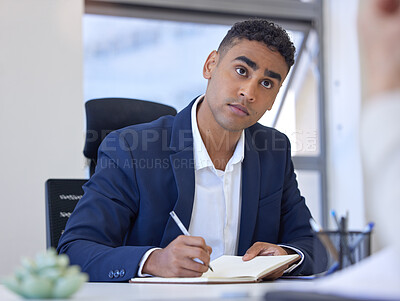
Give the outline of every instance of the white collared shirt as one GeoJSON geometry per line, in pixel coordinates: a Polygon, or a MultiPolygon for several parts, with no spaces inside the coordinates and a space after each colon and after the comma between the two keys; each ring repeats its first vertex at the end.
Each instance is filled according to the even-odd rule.
{"type": "MultiPolygon", "coordinates": [[[[195,191],[192,215],[189,228],[189,233],[194,236],[200,236],[204,238],[207,245],[212,247],[211,261],[223,255],[236,255],[238,240],[240,215],[241,193],[241,176],[242,162],[244,158],[244,130],[237,143],[234,153],[228,162],[224,171],[216,169],[206,149],[198,128],[196,112],[198,104],[203,100],[204,96],[200,96],[192,106],[191,117],[193,140],[193,151],[195,171],[195,191]]],[[[220,141],[212,141],[218,146],[220,141]]]]}
{"type": "MultiPolygon", "coordinates": [[[[204,238],[207,245],[212,247],[211,261],[223,255],[236,255],[239,235],[240,218],[242,195],[242,181],[241,177],[242,163],[244,157],[245,135],[243,131],[238,141],[233,155],[226,165],[225,171],[217,170],[210,158],[200,134],[197,123],[197,106],[203,99],[205,95],[201,95],[196,100],[191,109],[191,120],[193,140],[193,152],[195,171],[195,192],[191,219],[188,231],[193,236],[200,236],[204,238]]],[[[160,248],[152,248],[145,253],[139,264],[138,277],[151,276],[142,273],[143,266],[150,254],[155,250],[160,248]]],[[[285,272],[290,272],[302,263],[304,259],[304,254],[296,248],[280,244],[278,246],[289,248],[301,255],[301,260],[297,263],[288,268],[285,272]]]]}

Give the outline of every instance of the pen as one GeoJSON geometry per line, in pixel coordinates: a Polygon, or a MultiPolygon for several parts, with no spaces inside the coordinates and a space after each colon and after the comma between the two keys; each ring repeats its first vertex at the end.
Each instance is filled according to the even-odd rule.
{"type": "MultiPolygon", "coordinates": [[[[174,211],[172,211],[171,210],[170,215],[177,225],[182,232],[185,236],[191,236],[190,234],[183,224],[174,211]]],[[[212,272],[214,272],[211,266],[209,264],[208,267],[212,272]]]]}
{"type": "Polygon", "coordinates": [[[346,217],[342,217],[341,216],[339,233],[340,237],[340,244],[341,262],[340,266],[342,267],[343,262],[343,258],[342,255],[346,256],[352,265],[353,263],[354,265],[354,260],[348,246],[348,234],[347,227],[348,223],[347,219],[348,214],[347,212],[346,217]]]}
{"type": "Polygon", "coordinates": [[[370,222],[365,228],[359,235],[359,236],[356,240],[352,245],[350,248],[350,252],[353,252],[358,246],[365,238],[365,236],[364,235],[372,231],[373,227],[374,227],[374,223],[372,222],[370,222]]]}
{"type": "Polygon", "coordinates": [[[341,229],[340,224],[338,218],[335,211],[333,210],[331,210],[331,214],[339,231],[340,231],[340,227],[341,229]]]}
{"type": "Polygon", "coordinates": [[[354,264],[354,260],[351,254],[351,249],[350,251],[347,244],[347,240],[345,238],[347,234],[348,216],[348,210],[346,213],[346,217],[342,217],[340,221],[340,223],[337,214],[334,210],[331,210],[331,214],[333,218],[338,229],[338,231],[340,238],[341,250],[343,249],[344,252],[347,257],[351,263],[352,264],[354,264]]]}

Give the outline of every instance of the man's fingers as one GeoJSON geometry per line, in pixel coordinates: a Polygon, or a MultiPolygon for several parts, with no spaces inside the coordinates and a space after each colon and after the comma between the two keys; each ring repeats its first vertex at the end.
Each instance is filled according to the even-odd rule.
{"type": "Polygon", "coordinates": [[[181,235],[177,237],[176,240],[178,242],[178,246],[181,244],[188,246],[200,248],[202,249],[210,255],[212,252],[212,248],[206,244],[205,240],[202,237],[188,236],[181,235]]]}
{"type": "Polygon", "coordinates": [[[199,247],[204,249],[205,251],[207,248],[207,246],[203,237],[189,236],[181,235],[176,238],[176,240],[179,242],[189,246],[199,247]]]}
{"type": "Polygon", "coordinates": [[[171,242],[166,248],[153,251],[147,259],[143,267],[142,273],[149,274],[156,276],[167,277],[198,277],[208,270],[210,259],[211,248],[205,244],[204,238],[198,237],[194,237],[181,235],[171,242]]]}
{"type": "MultiPolygon", "coordinates": [[[[174,277],[200,277],[203,273],[202,269],[198,270],[195,268],[188,268],[188,264],[185,264],[181,261],[179,265],[173,266],[170,267],[168,271],[169,272],[162,276],[165,277],[169,278],[174,277]]],[[[189,260],[195,263],[197,263],[192,260],[189,260]]],[[[201,266],[203,265],[199,264],[197,265],[201,266]]]]}
{"type": "MultiPolygon", "coordinates": [[[[179,262],[180,268],[201,274],[207,271],[210,260],[210,252],[211,248],[206,245],[204,239],[200,237],[180,236],[176,239],[177,243],[171,246],[173,256],[176,256],[175,260],[179,262]],[[199,263],[193,259],[198,259],[199,263]]],[[[193,273],[189,273],[185,272],[185,274],[178,274],[179,276],[192,277],[197,277],[193,273]]]]}
{"type": "Polygon", "coordinates": [[[270,256],[283,255],[279,253],[277,249],[273,248],[266,248],[268,249],[261,250],[259,254],[259,256],[270,256]]]}
{"type": "Polygon", "coordinates": [[[199,260],[207,267],[210,261],[210,256],[208,252],[209,251],[205,251],[202,249],[194,247],[189,247],[185,248],[182,254],[183,257],[187,258],[192,260],[197,258],[199,260]]]}
{"type": "Polygon", "coordinates": [[[273,256],[288,255],[288,252],[284,249],[281,247],[274,245],[272,245],[267,248],[260,251],[259,255],[262,256],[273,256]]]}
{"type": "Polygon", "coordinates": [[[199,277],[208,270],[209,256],[203,250],[202,253],[204,254],[200,254],[196,248],[191,248],[191,250],[185,249],[185,254],[181,254],[180,258],[175,258],[171,277],[199,277]]]}
{"type": "Polygon", "coordinates": [[[171,260],[167,273],[162,276],[165,277],[198,277],[208,270],[208,266],[202,263],[198,262],[191,258],[187,257],[180,257],[178,258],[176,257],[171,260]]]}
{"type": "Polygon", "coordinates": [[[265,247],[264,245],[259,243],[255,243],[248,249],[246,253],[243,257],[243,261],[247,261],[252,259],[258,255],[264,248],[265,247]]]}
{"type": "Polygon", "coordinates": [[[212,249],[210,246],[206,245],[205,241],[202,237],[186,236],[181,235],[176,239],[179,243],[174,247],[175,249],[174,251],[182,254],[183,256],[191,258],[197,258],[203,262],[207,267],[210,261],[210,254],[212,253],[212,249]],[[184,248],[181,247],[184,246],[184,248]]]}
{"type": "Polygon", "coordinates": [[[202,268],[203,265],[192,260],[188,259],[188,262],[180,261],[175,265],[170,266],[170,267],[168,271],[163,277],[171,278],[172,277],[200,277],[203,273],[202,269],[203,270],[205,268],[202,268]],[[193,263],[197,263],[199,265],[197,270],[193,263]]]}
{"type": "Polygon", "coordinates": [[[248,249],[246,253],[243,257],[243,261],[247,261],[252,259],[257,256],[272,256],[283,255],[287,255],[287,253],[283,248],[273,244],[262,242],[256,242],[248,249]]]}
{"type": "MultiPolygon", "coordinates": [[[[183,268],[193,272],[200,273],[200,275],[201,277],[201,274],[207,272],[208,268],[208,264],[206,264],[202,263],[190,258],[187,258],[183,260],[182,263],[183,268]]],[[[190,276],[193,277],[197,277],[195,276],[190,276]]]]}

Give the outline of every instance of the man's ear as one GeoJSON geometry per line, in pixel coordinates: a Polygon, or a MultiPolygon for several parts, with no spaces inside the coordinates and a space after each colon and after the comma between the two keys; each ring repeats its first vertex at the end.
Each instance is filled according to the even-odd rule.
{"type": "Polygon", "coordinates": [[[218,56],[218,52],[215,50],[213,50],[208,56],[203,68],[203,77],[206,79],[210,79],[211,77],[212,72],[217,64],[219,55],[218,56]]]}

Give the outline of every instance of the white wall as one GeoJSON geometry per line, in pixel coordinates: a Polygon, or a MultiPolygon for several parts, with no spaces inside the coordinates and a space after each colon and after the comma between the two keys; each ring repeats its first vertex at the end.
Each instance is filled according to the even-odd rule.
{"type": "Polygon", "coordinates": [[[359,63],[356,24],[358,5],[358,0],[324,0],[324,34],[323,38],[325,50],[324,64],[325,68],[326,103],[327,119],[327,160],[329,209],[334,209],[340,214],[344,214],[349,210],[349,226],[354,229],[362,229],[364,225],[363,194],[362,182],[361,161],[359,151],[359,135],[358,131],[360,104],[360,86],[359,63]]]}
{"type": "Polygon", "coordinates": [[[80,178],[84,176],[84,161],[82,153],[84,140],[83,127],[82,56],[81,27],[83,8],[83,0],[0,0],[0,189],[0,277],[10,274],[19,262],[21,256],[31,256],[45,248],[45,208],[44,185],[45,180],[52,177],[80,178]]]}

